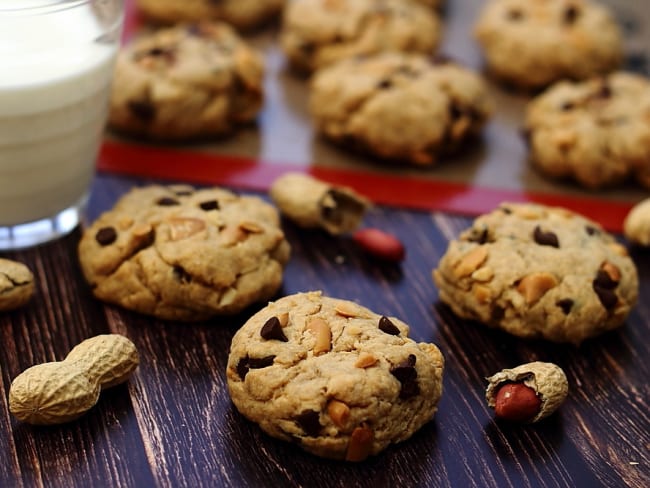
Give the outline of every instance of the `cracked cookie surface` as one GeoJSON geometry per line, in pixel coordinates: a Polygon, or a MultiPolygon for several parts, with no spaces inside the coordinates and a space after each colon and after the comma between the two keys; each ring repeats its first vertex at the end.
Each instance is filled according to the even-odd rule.
{"type": "Polygon", "coordinates": [[[288,296],[271,303],[252,317],[233,337],[227,368],[227,379],[231,398],[239,411],[273,437],[294,442],[307,451],[322,457],[360,461],[385,449],[388,445],[406,440],[433,417],[442,391],[443,357],[435,344],[417,343],[408,337],[409,327],[399,319],[382,316],[354,302],[326,297],[319,292],[309,292],[288,296]]]}
{"type": "Polygon", "coordinates": [[[526,89],[539,89],[563,78],[584,79],[594,75],[606,73],[620,66],[623,51],[622,38],[619,27],[610,11],[597,2],[578,0],[491,0],[485,4],[475,27],[476,37],[483,50],[488,68],[496,77],[510,84],[526,89]]]}
{"type": "Polygon", "coordinates": [[[533,204],[504,203],[497,209],[476,219],[471,227],[462,232],[457,240],[451,241],[446,252],[433,272],[433,278],[439,290],[440,300],[449,306],[459,317],[475,320],[523,338],[541,338],[556,342],[579,343],[586,339],[621,326],[636,303],[638,296],[638,277],[636,268],[626,249],[596,223],[566,209],[533,204]]]}
{"type": "Polygon", "coordinates": [[[542,173],[554,178],[569,178],[590,189],[597,189],[618,184],[631,177],[635,178],[643,187],[650,188],[650,80],[639,75],[623,72],[617,72],[607,76],[594,78],[583,82],[559,82],[531,101],[526,110],[525,132],[532,162],[542,173]]]}
{"type": "Polygon", "coordinates": [[[224,23],[205,21],[193,24],[184,24],[144,34],[122,49],[117,58],[112,87],[109,115],[109,126],[118,131],[139,137],[177,141],[228,135],[239,126],[253,121],[261,108],[263,100],[264,61],[260,53],[247,45],[231,27],[224,23]]]}
{"type": "Polygon", "coordinates": [[[150,20],[167,24],[174,24],[185,21],[214,20],[221,20],[229,23],[239,29],[248,30],[259,26],[276,17],[284,7],[285,0],[148,0],[136,0],[136,5],[140,13],[150,20]]]}
{"type": "Polygon", "coordinates": [[[462,141],[479,132],[491,113],[491,105],[484,82],[477,74],[446,59],[396,53],[384,53],[366,58],[346,60],[317,72],[311,81],[310,110],[318,131],[334,142],[358,151],[367,152],[384,159],[417,165],[434,165],[440,156],[457,150],[462,141]]]}
{"type": "Polygon", "coordinates": [[[280,39],[281,45],[291,65],[301,71],[308,73],[342,59],[387,51],[417,52],[430,54],[437,48],[441,35],[441,22],[431,8],[411,0],[292,0],[286,5],[283,17],[280,39]]]}
{"type": "Polygon", "coordinates": [[[136,187],[121,198],[112,209],[102,214],[83,234],[78,251],[82,270],[96,297],[132,310],[164,319],[187,321],[203,320],[216,315],[237,313],[252,303],[267,300],[280,288],[284,266],[289,259],[290,248],[279,225],[279,214],[273,206],[254,196],[240,196],[221,188],[196,189],[185,185],[136,187]]]}

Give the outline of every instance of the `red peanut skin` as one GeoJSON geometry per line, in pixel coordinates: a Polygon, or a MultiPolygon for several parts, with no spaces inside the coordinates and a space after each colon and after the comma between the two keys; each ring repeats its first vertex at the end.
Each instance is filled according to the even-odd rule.
{"type": "Polygon", "coordinates": [[[498,389],[495,398],[495,417],[514,422],[526,422],[531,420],[539,413],[541,406],[541,400],[533,389],[522,383],[506,383],[498,389]]]}
{"type": "Polygon", "coordinates": [[[393,235],[375,228],[367,228],[356,231],[353,235],[353,239],[357,245],[369,254],[375,257],[386,261],[395,262],[401,262],[405,257],[405,249],[402,243],[393,235]]]}

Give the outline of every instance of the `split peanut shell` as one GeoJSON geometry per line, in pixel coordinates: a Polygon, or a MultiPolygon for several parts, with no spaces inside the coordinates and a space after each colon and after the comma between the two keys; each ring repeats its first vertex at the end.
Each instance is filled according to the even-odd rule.
{"type": "Polygon", "coordinates": [[[497,392],[502,386],[509,383],[522,383],[533,390],[541,401],[539,412],[528,421],[534,423],[550,415],[557,410],[568,394],[568,382],[565,374],[560,367],[552,363],[538,361],[520,365],[511,369],[505,369],[487,378],[489,383],[486,390],[486,401],[491,408],[495,408],[497,392]]]}
{"type": "Polygon", "coordinates": [[[335,186],[301,173],[287,173],[274,181],[270,191],[271,198],[285,216],[300,226],[306,228],[321,228],[334,235],[350,232],[358,228],[366,210],[371,204],[368,200],[347,187],[335,186]]]}

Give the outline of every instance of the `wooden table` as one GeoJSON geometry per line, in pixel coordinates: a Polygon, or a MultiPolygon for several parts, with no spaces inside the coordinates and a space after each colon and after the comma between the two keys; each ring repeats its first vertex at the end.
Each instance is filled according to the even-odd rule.
{"type": "MultiPolygon", "coordinates": [[[[435,342],[446,357],[443,395],[436,418],[408,440],[359,465],[323,460],[269,437],[235,410],[226,391],[225,370],[230,339],[251,313],[192,325],[162,322],[95,301],[82,278],[75,255],[79,231],[59,241],[33,249],[1,254],[27,263],[35,271],[38,292],[28,307],[0,316],[0,486],[93,487],[316,486],[425,486],[429,487],[650,486],[650,427],[648,401],[650,313],[650,251],[637,249],[631,251],[640,273],[640,300],[624,328],[583,343],[580,347],[525,341],[458,319],[439,300],[430,274],[452,238],[471,221],[450,215],[376,208],[364,222],[400,236],[407,248],[407,258],[400,266],[382,264],[361,253],[351,240],[300,230],[286,221],[284,226],[293,251],[280,295],[320,288],[331,296],[350,298],[378,312],[399,317],[411,325],[414,340],[435,342]],[[7,399],[11,379],[33,364],[60,359],[80,340],[102,333],[122,333],[134,341],[141,354],[141,365],[130,382],[103,392],[97,406],[77,421],[65,425],[39,428],[19,423],[8,412],[7,399]],[[495,421],[484,400],[485,377],[499,370],[532,360],[550,360],[564,367],[570,382],[570,396],[558,413],[533,426],[517,426],[495,421]]],[[[93,219],[132,185],[149,182],[101,173],[95,181],[88,218],[93,219]]]]}

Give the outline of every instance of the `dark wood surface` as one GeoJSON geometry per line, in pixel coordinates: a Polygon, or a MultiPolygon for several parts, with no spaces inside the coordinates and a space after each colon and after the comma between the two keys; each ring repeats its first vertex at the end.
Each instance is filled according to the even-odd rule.
{"type": "MultiPolygon", "coordinates": [[[[649,462],[650,436],[648,401],[650,314],[650,251],[631,249],[641,277],[640,301],[624,327],[576,347],[525,341],[458,319],[439,300],[430,274],[452,238],[471,221],[455,216],[375,208],[364,222],[400,236],[407,248],[407,259],[400,265],[386,265],[366,257],[349,239],[302,231],[285,221],[285,230],[294,250],[280,295],[320,288],[330,296],[352,299],[380,313],[400,317],[411,325],[413,339],[437,343],[446,358],[443,395],[436,417],[410,439],[358,465],[324,460],[269,437],[239,414],[231,404],[225,384],[225,369],[231,336],[255,308],[241,315],[192,325],[163,322],[106,305],[93,298],[80,273],[75,252],[80,231],[54,243],[1,256],[23,261],[35,271],[38,293],[27,307],[0,316],[0,486],[89,487],[316,486],[427,486],[431,487],[650,486],[649,462]],[[108,332],[124,334],[134,341],[141,355],[141,365],[129,382],[103,392],[97,406],[79,420],[61,426],[35,427],[19,423],[8,413],[7,398],[11,380],[30,365],[63,358],[74,345],[90,336],[108,332]],[[533,426],[517,426],[495,422],[484,400],[485,377],[499,370],[532,360],[554,361],[564,368],[570,381],[570,396],[558,413],[533,426]]],[[[104,174],[97,177],[90,202],[89,220],[111,206],[120,194],[142,181],[104,174]]]]}

